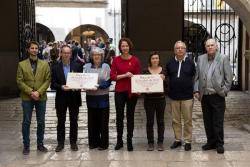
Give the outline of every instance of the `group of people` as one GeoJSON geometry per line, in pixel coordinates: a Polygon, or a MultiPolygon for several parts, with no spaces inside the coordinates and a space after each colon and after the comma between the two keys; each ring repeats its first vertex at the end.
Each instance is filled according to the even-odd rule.
{"type": "MultiPolygon", "coordinates": [[[[69,42],[62,41],[58,41],[50,42],[46,43],[46,41],[41,41],[39,45],[38,52],[38,58],[44,60],[48,62],[50,66],[53,66],[59,59],[60,61],[61,50],[62,46],[67,45],[72,49],[72,52],[71,61],[75,61],[80,64],[83,65],[90,62],[90,56],[92,48],[98,47],[104,50],[104,62],[110,65],[111,65],[112,61],[115,56],[115,49],[113,45],[112,44],[112,39],[110,38],[104,43],[101,39],[101,38],[92,39],[88,38],[87,40],[83,42],[83,46],[77,41],[73,40],[67,41],[69,42]]],[[[25,58],[29,57],[26,54],[25,58]]]]}
{"type": "Polygon", "coordinates": [[[73,89],[69,88],[66,84],[67,77],[69,72],[98,73],[98,83],[94,88],[86,89],[86,101],[88,112],[88,139],[89,149],[106,150],[109,146],[109,112],[110,108],[109,99],[109,89],[111,81],[115,81],[115,95],[114,95],[116,114],[117,142],[115,146],[115,150],[120,150],[123,146],[124,112],[126,105],[127,145],[127,151],[133,151],[134,113],[139,93],[131,93],[131,76],[139,74],[152,75],[159,74],[164,84],[164,91],[159,93],[143,93],[144,101],[144,106],[147,120],[146,127],[146,131],[148,143],[147,151],[152,151],[155,149],[154,142],[154,120],[156,115],[158,137],[157,140],[157,151],[164,151],[164,113],[166,105],[166,94],[170,99],[173,131],[175,135],[175,140],[169,148],[174,149],[183,145],[182,141],[184,141],[184,149],[189,152],[192,147],[192,113],[194,97],[201,101],[207,142],[202,148],[204,150],[216,149],[218,153],[224,153],[224,127],[225,97],[229,91],[231,86],[233,76],[228,57],[220,54],[215,39],[208,39],[205,44],[207,53],[199,56],[196,64],[192,59],[187,56],[185,43],[181,41],[177,41],[174,46],[174,51],[175,55],[168,61],[164,69],[160,63],[160,56],[158,52],[152,52],[148,59],[148,67],[142,71],[139,59],[130,53],[134,46],[129,38],[121,38],[119,42],[119,50],[121,54],[113,59],[111,66],[104,62],[105,55],[104,50],[98,47],[92,47],[90,55],[90,62],[85,64],[83,68],[80,62],[72,61],[72,49],[68,44],[61,47],[61,56],[59,61],[50,69],[49,65],[44,61],[37,58],[38,50],[38,44],[35,42],[31,42],[28,47],[29,58],[19,63],[17,73],[17,83],[21,93],[23,112],[22,135],[23,133],[23,154],[29,154],[30,148],[30,142],[29,135],[32,112],[35,106],[37,121],[37,149],[42,152],[48,152],[47,148],[43,145],[45,121],[46,101],[46,91],[49,86],[56,91],[55,104],[58,121],[57,124],[57,140],[58,144],[55,150],[57,152],[64,150],[65,134],[65,125],[67,108],[69,112],[70,126],[70,143],[72,151],[77,151],[78,120],[79,108],[82,104],[81,94],[81,90],[73,89]]]}

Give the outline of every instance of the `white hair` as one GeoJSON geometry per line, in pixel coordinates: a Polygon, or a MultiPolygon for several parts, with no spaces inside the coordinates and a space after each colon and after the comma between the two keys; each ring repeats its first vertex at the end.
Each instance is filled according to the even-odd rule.
{"type": "Polygon", "coordinates": [[[104,54],[104,50],[98,47],[93,47],[91,50],[91,55],[95,54],[99,54],[103,56],[104,54]]]}
{"type": "Polygon", "coordinates": [[[182,41],[180,40],[176,42],[174,46],[174,50],[176,48],[177,44],[183,44],[183,45],[186,49],[186,44],[182,41]]]}

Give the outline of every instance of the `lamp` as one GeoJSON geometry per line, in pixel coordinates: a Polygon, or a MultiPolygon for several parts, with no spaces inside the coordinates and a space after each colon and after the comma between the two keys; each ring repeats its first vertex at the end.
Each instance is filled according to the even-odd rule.
{"type": "Polygon", "coordinates": [[[85,36],[91,36],[96,33],[94,32],[96,31],[89,30],[87,30],[81,33],[85,36]]]}

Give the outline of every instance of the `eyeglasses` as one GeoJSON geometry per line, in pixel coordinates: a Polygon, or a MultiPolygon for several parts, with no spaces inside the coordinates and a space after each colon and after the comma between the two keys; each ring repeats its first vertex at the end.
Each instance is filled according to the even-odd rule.
{"type": "Polygon", "coordinates": [[[185,47],[177,47],[174,49],[179,50],[185,50],[187,48],[185,47]]]}

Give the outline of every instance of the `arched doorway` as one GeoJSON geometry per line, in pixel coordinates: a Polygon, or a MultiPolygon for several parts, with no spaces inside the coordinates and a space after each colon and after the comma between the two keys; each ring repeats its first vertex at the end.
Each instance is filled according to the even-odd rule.
{"type": "Polygon", "coordinates": [[[65,41],[74,40],[80,42],[81,46],[83,46],[89,42],[91,40],[96,40],[97,38],[101,40],[104,44],[109,38],[109,37],[107,33],[101,28],[99,26],[88,24],[84,24],[86,25],[81,25],[75,28],[66,36],[65,41]]]}
{"type": "Polygon", "coordinates": [[[36,27],[37,39],[38,42],[45,41],[48,43],[48,42],[52,42],[55,41],[55,38],[51,30],[46,26],[40,23],[36,23],[36,27]]]}

